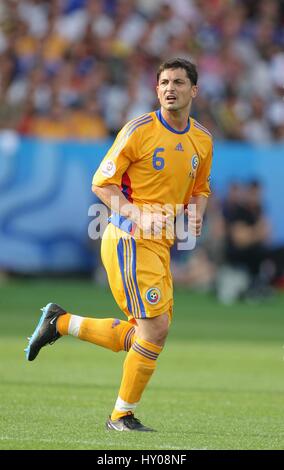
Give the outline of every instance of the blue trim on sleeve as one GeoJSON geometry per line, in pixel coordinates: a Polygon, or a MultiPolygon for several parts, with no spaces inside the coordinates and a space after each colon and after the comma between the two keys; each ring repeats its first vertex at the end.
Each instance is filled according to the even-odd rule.
{"type": "Polygon", "coordinates": [[[128,131],[128,137],[130,137],[133,132],[138,128],[141,127],[141,126],[153,121],[153,119],[151,118],[146,120],[140,122],[140,123],[137,124],[128,131]]]}
{"type": "Polygon", "coordinates": [[[145,123],[149,121],[153,121],[153,119],[149,114],[141,118],[137,119],[129,124],[127,131],[128,135],[131,135],[133,128],[139,124],[145,123]]]}

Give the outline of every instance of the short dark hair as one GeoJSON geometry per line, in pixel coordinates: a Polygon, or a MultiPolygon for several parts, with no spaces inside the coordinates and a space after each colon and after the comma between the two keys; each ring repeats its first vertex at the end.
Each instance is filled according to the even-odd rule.
{"type": "Polygon", "coordinates": [[[198,73],[195,64],[185,59],[179,58],[174,58],[169,60],[162,63],[159,67],[157,74],[157,82],[159,82],[159,79],[162,72],[167,69],[174,69],[181,68],[185,70],[189,79],[190,79],[192,85],[196,85],[198,80],[198,73]]]}

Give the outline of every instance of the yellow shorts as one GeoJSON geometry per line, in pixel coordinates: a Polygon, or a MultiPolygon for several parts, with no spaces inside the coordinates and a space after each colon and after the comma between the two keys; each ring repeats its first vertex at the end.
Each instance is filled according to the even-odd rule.
{"type": "Polygon", "coordinates": [[[170,321],[172,316],[173,296],[173,291],[172,278],[170,270],[170,252],[168,247],[151,240],[136,239],[125,231],[109,222],[102,239],[101,250],[102,260],[107,273],[110,286],[113,295],[119,307],[127,316],[129,321],[136,323],[135,319],[149,318],[168,313],[170,321]]]}

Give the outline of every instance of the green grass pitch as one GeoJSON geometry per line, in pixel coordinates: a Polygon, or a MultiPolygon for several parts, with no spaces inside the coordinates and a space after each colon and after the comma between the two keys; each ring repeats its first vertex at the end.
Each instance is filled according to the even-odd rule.
{"type": "Polygon", "coordinates": [[[176,290],[174,318],[167,344],[158,362],[158,368],[137,410],[137,415],[145,424],[158,430],[156,434],[118,433],[106,431],[104,425],[116,398],[120,379],[124,353],[115,353],[72,338],[63,338],[54,345],[44,348],[33,364],[26,361],[23,351],[40,315],[39,308],[51,301],[55,301],[74,313],[91,316],[123,318],[108,289],[98,288],[88,281],[66,280],[8,281],[0,286],[0,417],[0,449],[152,449],[284,449],[284,363],[283,356],[284,296],[279,294],[272,299],[258,304],[240,304],[229,307],[222,306],[211,296],[176,290]]]}

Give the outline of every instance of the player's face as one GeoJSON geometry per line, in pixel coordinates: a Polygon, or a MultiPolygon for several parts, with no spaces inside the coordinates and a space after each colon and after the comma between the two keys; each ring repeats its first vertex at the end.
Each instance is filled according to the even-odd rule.
{"type": "Polygon", "coordinates": [[[184,108],[188,109],[190,107],[192,100],[197,94],[197,86],[191,84],[191,82],[187,75],[186,71],[182,68],[178,68],[176,69],[166,69],[161,73],[157,87],[157,92],[158,98],[162,107],[169,111],[176,111],[181,110],[184,108]]]}

